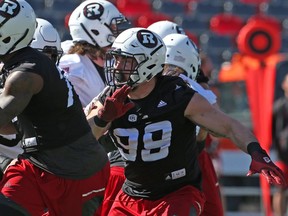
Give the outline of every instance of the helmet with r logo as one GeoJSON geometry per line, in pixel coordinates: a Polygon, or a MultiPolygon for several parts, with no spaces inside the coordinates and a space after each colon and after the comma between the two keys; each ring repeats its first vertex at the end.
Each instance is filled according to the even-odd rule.
{"type": "Polygon", "coordinates": [[[22,0],[2,0],[0,3],[0,55],[5,55],[16,51],[29,45],[33,37],[35,31],[36,25],[36,17],[33,9],[26,1],[22,0]]]}
{"type": "Polygon", "coordinates": [[[165,58],[166,47],[163,41],[160,36],[155,33],[143,28],[130,28],[119,35],[114,42],[112,46],[112,50],[108,51],[107,58],[107,67],[108,79],[114,83],[123,84],[127,84],[131,86],[135,86],[145,81],[148,81],[153,78],[157,74],[162,72],[165,58]],[[117,74],[114,67],[114,64],[118,57],[132,58],[136,60],[137,66],[129,71],[124,71],[129,74],[129,80],[124,83],[117,80],[117,74]]]}

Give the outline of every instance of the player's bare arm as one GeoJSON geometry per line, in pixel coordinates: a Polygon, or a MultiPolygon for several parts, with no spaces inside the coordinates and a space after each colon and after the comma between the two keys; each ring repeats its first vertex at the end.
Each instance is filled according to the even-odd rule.
{"type": "Polygon", "coordinates": [[[33,73],[26,73],[19,71],[15,71],[9,75],[5,83],[5,87],[2,94],[0,96],[0,133],[7,133],[7,126],[15,116],[22,112],[29,102],[32,96],[37,93],[42,89],[43,83],[41,76],[33,73]]]}
{"type": "Polygon", "coordinates": [[[211,105],[200,95],[196,93],[192,98],[185,111],[185,116],[192,121],[216,135],[218,136],[230,138],[239,148],[245,152],[247,152],[247,145],[252,142],[257,142],[257,140],[250,130],[242,125],[241,123],[234,119],[230,117],[218,109],[215,108],[211,105]]]}
{"type": "MultiPolygon", "coordinates": [[[[205,140],[208,134],[208,131],[204,128],[202,126],[202,129],[201,127],[197,136],[197,141],[199,141],[200,142],[205,140]]],[[[219,109],[220,109],[217,103],[213,103],[215,104],[211,104],[214,108],[219,109]]],[[[212,136],[217,137],[217,134],[216,134],[211,131],[209,131],[211,135],[214,135],[212,136]]],[[[206,84],[205,82],[204,84],[206,84]]],[[[201,85],[202,87],[202,84],[201,85]]]]}

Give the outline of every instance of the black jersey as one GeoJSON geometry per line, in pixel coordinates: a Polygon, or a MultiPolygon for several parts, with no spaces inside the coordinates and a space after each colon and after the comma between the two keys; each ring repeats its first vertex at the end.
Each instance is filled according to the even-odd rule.
{"type": "Polygon", "coordinates": [[[55,63],[45,55],[32,48],[28,47],[17,51],[17,57],[5,63],[3,72],[10,74],[16,71],[21,71],[27,73],[35,73],[41,76],[43,80],[43,87],[38,94],[33,95],[27,106],[18,117],[18,121],[21,131],[23,131],[23,147],[25,152],[21,157],[28,158],[32,163],[41,168],[56,175],[74,179],[85,178],[93,174],[104,166],[108,160],[107,155],[102,147],[98,143],[92,133],[89,125],[86,119],[82,106],[78,97],[69,81],[64,77],[62,71],[56,67],[55,63]]]}
{"type": "Polygon", "coordinates": [[[150,199],[157,199],[185,185],[192,185],[200,189],[201,179],[201,174],[198,165],[197,158],[198,152],[196,144],[195,125],[191,121],[184,117],[184,112],[195,92],[179,77],[160,76],[154,89],[147,97],[137,100],[131,100],[135,103],[135,107],[130,110],[123,116],[113,121],[109,130],[122,155],[126,162],[125,175],[127,179],[122,189],[128,194],[132,196],[144,197],[150,199]]]}
{"type": "MultiPolygon", "coordinates": [[[[82,107],[78,97],[68,80],[62,74],[61,70],[58,70],[54,63],[46,56],[31,48],[26,48],[19,51],[18,57],[9,62],[5,63],[5,70],[12,74],[15,71],[30,72],[39,74],[43,78],[44,84],[42,89],[38,94],[34,95],[28,105],[19,117],[20,124],[21,126],[21,119],[29,119],[34,127],[37,136],[40,140],[40,144],[45,148],[54,147],[68,144],[76,140],[90,130],[90,128],[82,111],[82,107]]],[[[31,134],[32,132],[26,132],[31,134]]]]}

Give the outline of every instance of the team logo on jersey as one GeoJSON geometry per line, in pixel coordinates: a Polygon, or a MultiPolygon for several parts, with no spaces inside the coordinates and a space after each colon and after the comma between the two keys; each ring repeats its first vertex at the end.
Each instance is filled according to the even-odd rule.
{"type": "Polygon", "coordinates": [[[183,86],[176,85],[175,90],[177,90],[181,88],[183,86]]]}
{"type": "Polygon", "coordinates": [[[157,108],[159,108],[167,105],[167,103],[162,100],[161,100],[157,106],[157,108]]]}
{"type": "Polygon", "coordinates": [[[93,3],[86,5],[83,10],[83,13],[86,18],[92,20],[100,20],[100,19],[104,12],[104,8],[101,4],[97,3],[93,3]]]}
{"type": "Polygon", "coordinates": [[[182,169],[174,171],[170,173],[166,174],[165,180],[167,181],[172,180],[178,179],[183,177],[186,176],[186,170],[187,169],[183,168],[182,169]]]}
{"type": "Polygon", "coordinates": [[[263,159],[266,163],[270,163],[271,161],[269,157],[263,157],[263,159]]]}
{"type": "Polygon", "coordinates": [[[0,1],[0,15],[6,19],[4,20],[7,20],[14,17],[19,13],[20,9],[20,5],[17,1],[13,0],[7,0],[3,1],[0,1]]]}
{"type": "Polygon", "coordinates": [[[139,30],[137,33],[137,38],[140,43],[145,47],[149,48],[153,48],[157,46],[158,42],[158,40],[156,36],[151,31],[145,30],[139,30]]]}
{"type": "Polygon", "coordinates": [[[128,117],[128,121],[132,122],[136,122],[137,120],[137,115],[135,114],[130,114],[128,117]]]}

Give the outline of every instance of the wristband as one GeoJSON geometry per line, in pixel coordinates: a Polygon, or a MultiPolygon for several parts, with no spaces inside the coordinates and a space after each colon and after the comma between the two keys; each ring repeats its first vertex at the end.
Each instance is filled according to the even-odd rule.
{"type": "Polygon", "coordinates": [[[258,142],[252,142],[248,144],[247,149],[247,150],[250,155],[254,152],[256,151],[258,152],[262,152],[264,151],[258,142]]]}
{"type": "Polygon", "coordinates": [[[96,126],[102,127],[106,127],[107,125],[109,123],[101,119],[96,115],[93,119],[96,126]]]}

